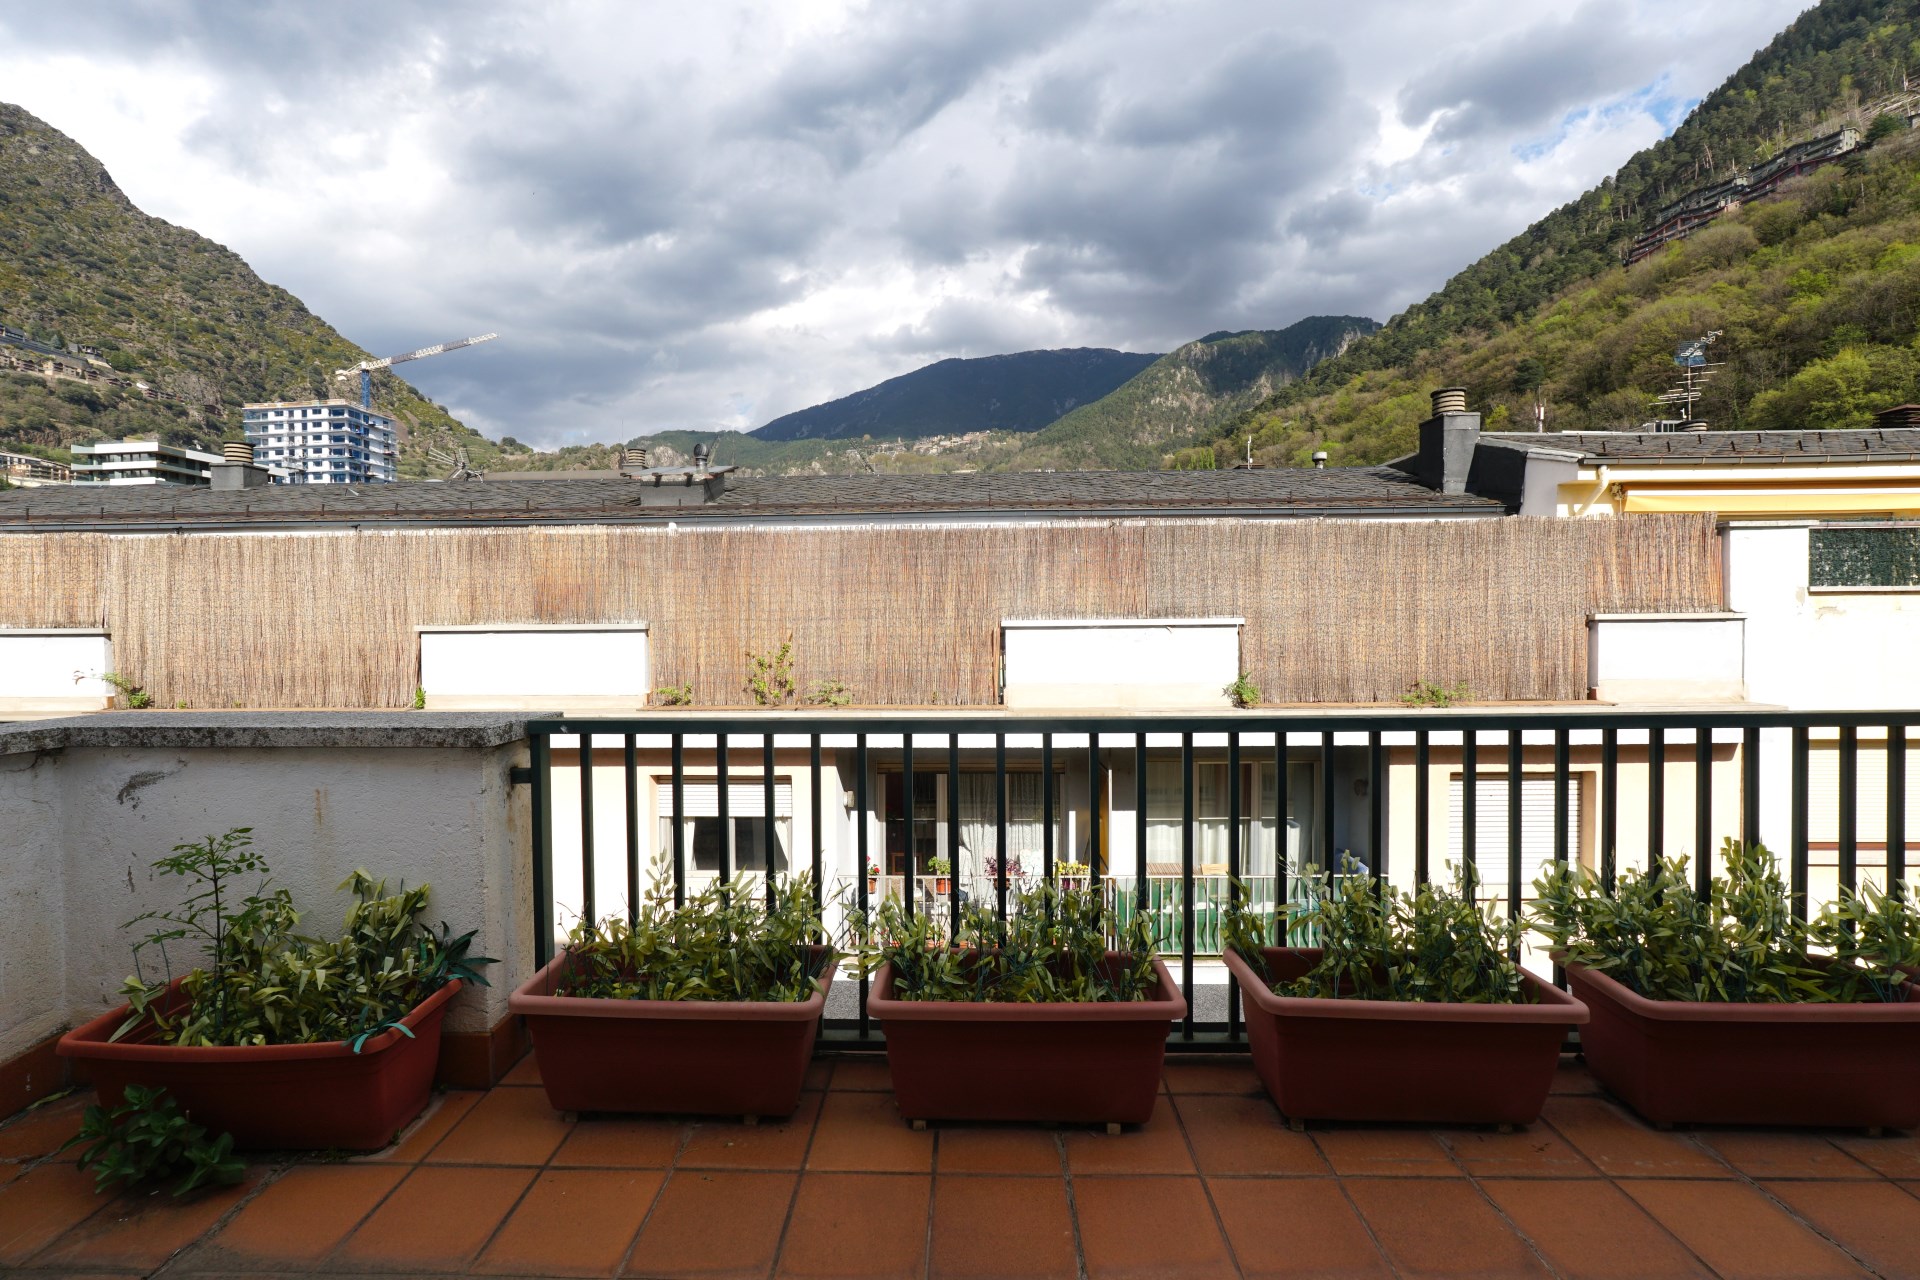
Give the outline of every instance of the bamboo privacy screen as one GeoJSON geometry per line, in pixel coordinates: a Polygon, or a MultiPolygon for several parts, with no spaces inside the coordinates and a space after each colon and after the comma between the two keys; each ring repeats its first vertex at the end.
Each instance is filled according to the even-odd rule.
{"type": "Polygon", "coordinates": [[[111,630],[119,670],[148,687],[157,704],[202,707],[387,707],[407,705],[418,679],[415,626],[513,622],[649,621],[656,685],[691,683],[701,705],[744,704],[745,650],[766,651],[791,632],[798,680],[843,679],[859,704],[995,704],[1001,618],[1245,616],[1241,659],[1270,701],[1390,701],[1416,680],[1466,682],[1477,698],[1576,699],[1586,695],[1586,617],[1593,612],[1671,612],[1722,608],[1718,542],[1711,516],[1649,515],[1614,519],[1408,522],[1214,520],[943,527],[689,528],[570,527],[237,534],[32,534],[0,537],[0,627],[102,626],[111,630]]]}

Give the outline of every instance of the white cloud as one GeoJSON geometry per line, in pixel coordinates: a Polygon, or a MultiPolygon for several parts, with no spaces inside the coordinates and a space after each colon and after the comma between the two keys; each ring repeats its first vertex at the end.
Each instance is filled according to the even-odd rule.
{"type": "Polygon", "coordinates": [[[750,426],[941,358],[1044,345],[1161,350],[1215,328],[1277,327],[1314,312],[1389,315],[1616,167],[1786,24],[1804,0],[1762,0],[1676,12],[1647,0],[1322,6],[1257,0],[950,0],[922,5],[689,3],[647,6],[584,0],[533,10],[501,0],[453,9],[405,0],[254,6],[177,0],[128,10],[88,9],[57,23],[0,13],[0,93],[62,129],[99,157],[137,205],[230,246],[353,339],[379,354],[494,329],[502,341],[406,370],[412,380],[478,428],[552,446],[678,426],[750,426]]]}

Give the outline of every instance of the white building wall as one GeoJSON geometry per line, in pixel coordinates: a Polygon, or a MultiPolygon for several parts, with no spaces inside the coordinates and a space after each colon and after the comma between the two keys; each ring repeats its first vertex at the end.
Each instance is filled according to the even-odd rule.
{"type": "Polygon", "coordinates": [[[1240,675],[1240,618],[1198,619],[1012,620],[1003,621],[1004,701],[1008,707],[1045,708],[1218,708],[1232,705],[1225,688],[1240,675]]]}
{"type": "Polygon", "coordinates": [[[652,685],[647,624],[419,627],[420,684],[428,710],[530,709],[575,710],[633,709],[645,703],[652,685]]]}
{"type": "Polygon", "coordinates": [[[111,641],[107,631],[86,629],[0,629],[0,716],[62,714],[103,710],[110,706],[115,690],[100,677],[113,670],[111,641]]]}
{"type": "Polygon", "coordinates": [[[1589,677],[1594,697],[1600,701],[1632,703],[1711,702],[1741,701],[1747,696],[1744,675],[1744,619],[1736,614],[1597,614],[1589,620],[1589,677]]]}

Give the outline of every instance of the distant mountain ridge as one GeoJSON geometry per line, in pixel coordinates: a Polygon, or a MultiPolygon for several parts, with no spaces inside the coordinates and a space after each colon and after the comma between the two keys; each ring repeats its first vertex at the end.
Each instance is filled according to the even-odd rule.
{"type": "Polygon", "coordinates": [[[984,357],[945,359],[840,398],[778,417],[748,434],[766,441],[835,440],[864,437],[910,440],[988,430],[1032,433],[1079,406],[1100,399],[1161,357],[1101,348],[1073,348],[1022,352],[984,357]]]}

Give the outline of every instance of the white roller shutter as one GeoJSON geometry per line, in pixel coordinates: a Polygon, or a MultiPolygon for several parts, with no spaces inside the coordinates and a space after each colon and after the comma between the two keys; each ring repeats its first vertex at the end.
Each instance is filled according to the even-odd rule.
{"type": "MultiPolygon", "coordinates": [[[[1475,860],[1484,892],[1492,890],[1504,895],[1507,888],[1508,854],[1508,778],[1503,775],[1477,777],[1475,860]]],[[[1534,880],[1554,857],[1554,780],[1550,777],[1523,777],[1521,784],[1521,873],[1523,892],[1529,894],[1534,880]]],[[[1460,865],[1464,848],[1463,780],[1456,778],[1449,782],[1448,835],[1444,860],[1460,865]]],[[[1568,779],[1567,847],[1570,860],[1579,861],[1578,827],[1581,779],[1576,775],[1568,779]]],[[[1441,859],[1433,861],[1433,874],[1439,879],[1441,859]]]]}
{"type": "MultiPolygon", "coordinates": [[[[1887,834],[1887,754],[1882,742],[1860,743],[1856,758],[1856,839],[1862,843],[1884,844],[1887,834]]],[[[1839,842],[1840,789],[1839,784],[1839,752],[1836,746],[1814,746],[1808,752],[1808,840],[1815,845],[1839,842]]],[[[1905,758],[1906,796],[1906,839],[1910,847],[1920,843],[1920,742],[1909,741],[1905,758]]]]}
{"type": "MultiPolygon", "coordinates": [[[[729,816],[735,818],[765,817],[763,781],[729,781],[729,816]]],[[[689,782],[684,784],[687,817],[719,817],[719,790],[717,782],[689,782]]],[[[792,813],[792,783],[775,779],[775,817],[790,817],[792,813]]],[[[657,779],[660,812],[663,817],[674,817],[672,779],[657,779]]]]}

